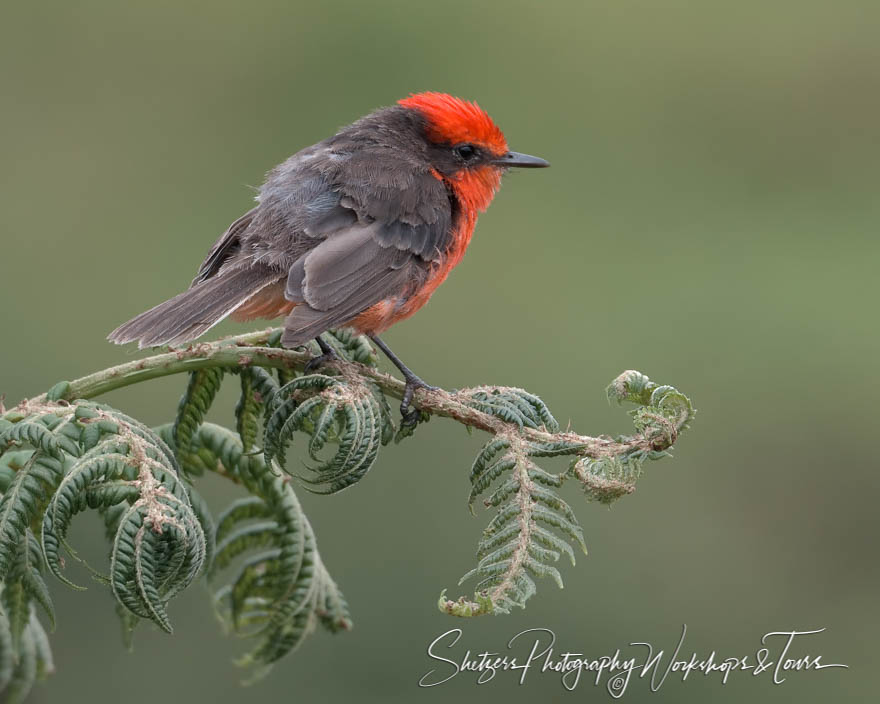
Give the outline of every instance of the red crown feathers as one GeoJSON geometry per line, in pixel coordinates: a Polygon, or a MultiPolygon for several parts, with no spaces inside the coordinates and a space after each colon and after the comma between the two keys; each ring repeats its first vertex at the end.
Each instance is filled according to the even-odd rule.
{"type": "Polygon", "coordinates": [[[500,156],[508,151],[507,143],[502,132],[485,111],[474,102],[466,101],[447,94],[432,92],[423,92],[398,101],[401,106],[417,110],[423,114],[428,122],[428,137],[434,141],[454,144],[463,143],[475,143],[500,156]]]}

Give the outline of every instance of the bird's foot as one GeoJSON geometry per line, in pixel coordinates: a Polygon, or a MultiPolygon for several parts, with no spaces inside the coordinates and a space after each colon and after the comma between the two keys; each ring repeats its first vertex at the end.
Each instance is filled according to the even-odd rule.
{"type": "Polygon", "coordinates": [[[414,374],[410,374],[405,377],[406,383],[400,407],[401,417],[401,430],[412,431],[422,419],[422,411],[411,406],[414,393],[417,389],[436,390],[439,388],[428,384],[414,374]]]}
{"type": "Polygon", "coordinates": [[[309,374],[313,373],[322,367],[328,364],[339,360],[339,356],[330,347],[320,355],[309,360],[304,367],[304,373],[309,374]]]}

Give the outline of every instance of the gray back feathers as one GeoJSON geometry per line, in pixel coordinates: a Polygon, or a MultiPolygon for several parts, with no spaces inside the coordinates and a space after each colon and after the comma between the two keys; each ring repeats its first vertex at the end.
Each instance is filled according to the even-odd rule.
{"type": "Polygon", "coordinates": [[[176,344],[195,339],[268,285],[286,279],[285,299],[297,304],[285,321],[284,345],[296,346],[334,326],[344,325],[370,307],[389,298],[401,306],[424,281],[431,266],[440,261],[451,244],[456,205],[433,165],[437,156],[425,138],[422,118],[412,110],[396,107],[379,110],[344,129],[333,137],[301,151],[271,171],[259,193],[259,205],[234,222],[210,250],[189,290],[127,322],[109,336],[118,344],[137,340],[141,347],[170,343],[176,344]]]}

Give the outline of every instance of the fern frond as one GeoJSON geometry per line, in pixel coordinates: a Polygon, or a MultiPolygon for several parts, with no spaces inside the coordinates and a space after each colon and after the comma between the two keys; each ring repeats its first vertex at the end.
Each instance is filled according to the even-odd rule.
{"type": "Polygon", "coordinates": [[[16,660],[13,643],[12,631],[9,619],[3,606],[2,601],[0,601],[0,695],[4,692],[12,679],[16,664],[16,660]]]}
{"type": "Polygon", "coordinates": [[[373,465],[381,445],[392,439],[393,427],[388,406],[379,402],[375,388],[356,379],[318,374],[313,374],[297,378],[279,389],[269,402],[264,434],[264,455],[267,463],[285,467],[287,446],[297,431],[304,432],[311,436],[308,448],[309,454],[317,464],[307,467],[314,476],[298,476],[313,493],[335,493],[359,481],[373,465]],[[331,442],[337,446],[333,456],[321,461],[318,454],[331,442]]]}
{"type": "Polygon", "coordinates": [[[270,373],[261,367],[249,366],[243,368],[239,371],[241,386],[241,395],[235,408],[236,428],[246,452],[250,451],[256,443],[263,413],[267,400],[276,392],[279,387],[278,383],[270,373]]]}
{"type": "Polygon", "coordinates": [[[234,530],[224,537],[217,545],[217,552],[213,567],[214,572],[224,569],[237,557],[246,551],[275,544],[277,537],[277,523],[273,521],[264,521],[240,527],[234,530]]]}
{"type": "MultiPolygon", "coordinates": [[[[231,581],[215,591],[215,609],[226,628],[243,636],[259,638],[257,646],[240,660],[240,664],[254,666],[258,672],[296,648],[318,622],[331,631],[351,629],[351,620],[345,600],[324,566],[316,547],[314,533],[289,482],[274,473],[261,456],[245,453],[238,435],[218,426],[204,423],[192,438],[192,456],[197,456],[204,465],[239,481],[252,496],[236,500],[218,517],[216,530],[217,548],[210,579],[215,582],[224,570],[239,561],[238,571],[231,581]]],[[[157,430],[163,438],[172,439],[169,425],[157,430]]],[[[309,383],[302,388],[320,388],[309,383]]]]}
{"type": "Polygon", "coordinates": [[[269,518],[272,514],[272,509],[258,496],[245,496],[234,501],[217,517],[215,535],[219,544],[242,522],[269,518]]]}
{"type": "Polygon", "coordinates": [[[174,444],[179,454],[190,451],[190,442],[193,435],[202,423],[220,388],[225,373],[222,368],[213,367],[194,371],[190,373],[187,388],[180,400],[174,427],[174,444]]]}
{"type": "Polygon", "coordinates": [[[378,365],[379,359],[369,340],[366,336],[356,334],[351,328],[332,329],[322,334],[323,338],[337,354],[343,359],[350,362],[356,362],[375,369],[378,365]]]}
{"type": "Polygon", "coordinates": [[[638,408],[630,412],[638,436],[620,436],[616,440],[627,448],[618,454],[603,454],[599,456],[585,456],[572,464],[568,474],[579,479],[588,498],[607,505],[633,492],[645,461],[662,459],[671,456],[666,449],[673,445],[681,431],[687,428],[695,413],[690,400],[673,387],[654,383],[642,373],[630,370],[620,375],[607,389],[608,398],[619,403],[628,402],[640,404],[638,408]]]}
{"type": "Polygon", "coordinates": [[[18,650],[12,675],[3,693],[5,703],[10,704],[19,704],[26,699],[36,681],[39,668],[37,646],[33,631],[29,626],[22,631],[20,646],[18,650]]]}
{"type": "MultiPolygon", "coordinates": [[[[352,628],[348,604],[323,563],[314,534],[287,475],[287,449],[299,432],[306,436],[301,450],[307,461],[298,477],[310,492],[335,493],[361,480],[395,432],[388,400],[405,396],[405,383],[379,371],[370,340],[339,329],[322,335],[337,357],[327,361],[320,374],[305,373],[309,359],[320,353],[314,341],[304,350],[283,349],[280,331],[256,333],[160,354],[53,386],[49,392],[6,411],[0,397],[0,686],[9,701],[19,701],[53,665],[46,634],[35,614],[40,608],[54,627],[54,609],[42,568],[68,584],[63,553],[80,562],[113,591],[126,645],[140,620],[150,620],[169,632],[168,602],[204,571],[212,588],[215,609],[226,629],[255,642],[241,660],[256,678],[299,645],[319,624],[331,632],[352,628]],[[84,400],[131,383],[179,372],[190,374],[175,422],[154,431],[112,407],[84,400]],[[109,575],[89,568],[66,541],[74,517],[88,509],[98,511],[111,546],[109,575]],[[248,491],[215,520],[187,477],[211,471],[248,491]],[[226,373],[238,373],[242,387],[233,432],[204,421],[226,373]]],[[[538,577],[550,577],[562,588],[558,560],[575,561],[575,545],[586,551],[576,514],[558,493],[567,480],[579,482],[590,499],[608,503],[632,491],[646,461],[664,458],[695,413],[688,399],[672,387],[655,384],[638,372],[628,371],[609,386],[608,398],[634,403],[635,434],[615,438],[563,432],[542,399],[520,388],[485,386],[450,393],[439,390],[416,394],[421,417],[444,416],[492,435],[471,466],[469,508],[479,501],[493,512],[477,547],[477,565],[461,579],[476,579],[474,598],[439,599],[440,610],[458,616],[505,613],[534,596],[538,577]],[[536,464],[536,460],[568,457],[568,466],[555,473],[536,464]]]]}
{"type": "Polygon", "coordinates": [[[30,623],[28,627],[32,634],[34,639],[37,664],[37,680],[45,679],[49,675],[55,672],[54,661],[49,642],[48,635],[33,610],[32,610],[30,623]]]}
{"type": "Polygon", "coordinates": [[[47,635],[32,609],[28,611],[16,645],[13,639],[12,628],[4,606],[0,603],[0,695],[5,704],[19,704],[26,699],[36,681],[44,678],[54,671],[54,663],[47,635]]]}
{"type": "Polygon", "coordinates": [[[63,473],[63,464],[57,457],[35,450],[18,471],[0,500],[0,581],[5,579],[15,552],[19,547],[28,527],[39,518],[48,500],[61,480],[63,473]]]}
{"type": "Polygon", "coordinates": [[[14,660],[21,660],[26,647],[23,641],[26,631],[37,625],[42,633],[42,641],[47,639],[34,614],[33,602],[38,603],[46,613],[54,630],[55,612],[49,592],[41,574],[42,556],[39,545],[29,529],[22,538],[13,563],[3,581],[0,593],[0,608],[2,608],[4,621],[2,628],[7,629],[9,640],[8,646],[14,660]]]}
{"type": "Polygon", "coordinates": [[[119,602],[138,616],[151,618],[168,631],[171,627],[164,610],[167,601],[192,581],[205,562],[206,550],[205,534],[189,500],[193,493],[180,481],[177,463],[167,445],[149,429],[111,407],[86,401],[75,403],[49,401],[25,405],[2,431],[5,440],[32,448],[29,457],[17,454],[19,465],[0,499],[0,577],[3,581],[3,600],[15,651],[28,629],[32,602],[40,604],[54,624],[54,609],[40,571],[43,561],[55,576],[74,587],[62,572],[61,549],[65,549],[75,558],[76,554],[66,543],[66,535],[74,515],[89,508],[105,511],[105,525],[117,526],[111,553],[111,574],[109,579],[93,571],[97,578],[109,581],[119,602]],[[40,530],[41,542],[35,540],[30,527],[40,530]],[[160,551],[150,556],[150,549],[161,544],[160,551]],[[134,540],[126,541],[136,524],[134,540]]]}
{"type": "Polygon", "coordinates": [[[457,398],[467,406],[496,417],[507,423],[513,424],[520,428],[525,427],[555,432],[559,429],[558,423],[542,400],[538,397],[522,389],[513,387],[483,386],[457,392],[457,398]]]}
{"type": "MultiPolygon", "coordinates": [[[[537,467],[532,460],[532,456],[544,456],[551,450],[540,444],[530,443],[514,433],[489,441],[478,456],[471,471],[472,490],[469,505],[502,476],[506,477],[483,503],[488,507],[498,507],[498,511],[485,530],[478,546],[478,565],[462,577],[460,583],[473,577],[479,579],[477,602],[442,600],[441,609],[456,615],[474,615],[485,612],[489,605],[494,613],[506,613],[514,606],[524,607],[525,601],[535,593],[534,577],[551,576],[561,588],[562,582],[558,570],[549,563],[557,561],[562,553],[574,561],[574,554],[569,544],[539,524],[543,523],[555,528],[586,551],[582,533],[572,509],[550,489],[562,485],[562,478],[552,475],[537,467]]],[[[579,447],[575,444],[552,447],[554,454],[573,454],[579,447]]]]}
{"type": "Polygon", "coordinates": [[[456,394],[465,404],[505,421],[513,430],[498,433],[482,449],[472,465],[470,477],[472,487],[468,502],[472,514],[474,501],[495,486],[483,504],[496,510],[477,547],[478,566],[464,575],[459,583],[477,577],[475,599],[448,600],[442,594],[438,606],[444,613],[467,617],[488,613],[506,613],[514,606],[524,607],[525,601],[535,593],[535,577],[551,577],[562,588],[561,574],[553,564],[564,554],[574,565],[573,542],[586,552],[582,530],[572,509],[556,492],[568,478],[577,477],[589,498],[608,504],[633,491],[644,461],[669,456],[668,450],[695,413],[689,399],[672,387],[657,385],[641,373],[628,370],[608,386],[609,399],[640,404],[632,413],[637,435],[603,439],[591,445],[576,435],[556,432],[559,426],[540,399],[521,390],[498,387],[481,387],[456,394]],[[568,470],[555,475],[535,465],[531,458],[570,456],[575,456],[568,470]]]}

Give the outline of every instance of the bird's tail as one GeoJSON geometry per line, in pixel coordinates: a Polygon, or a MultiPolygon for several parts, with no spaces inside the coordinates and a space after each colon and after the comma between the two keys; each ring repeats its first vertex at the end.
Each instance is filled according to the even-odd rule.
{"type": "Polygon", "coordinates": [[[199,337],[267,286],[279,281],[279,272],[264,266],[252,265],[247,268],[220,271],[215,276],[194,285],[189,289],[128,321],[108,335],[108,339],[118,344],[137,341],[140,348],[170,344],[175,345],[184,343],[199,337]]]}

